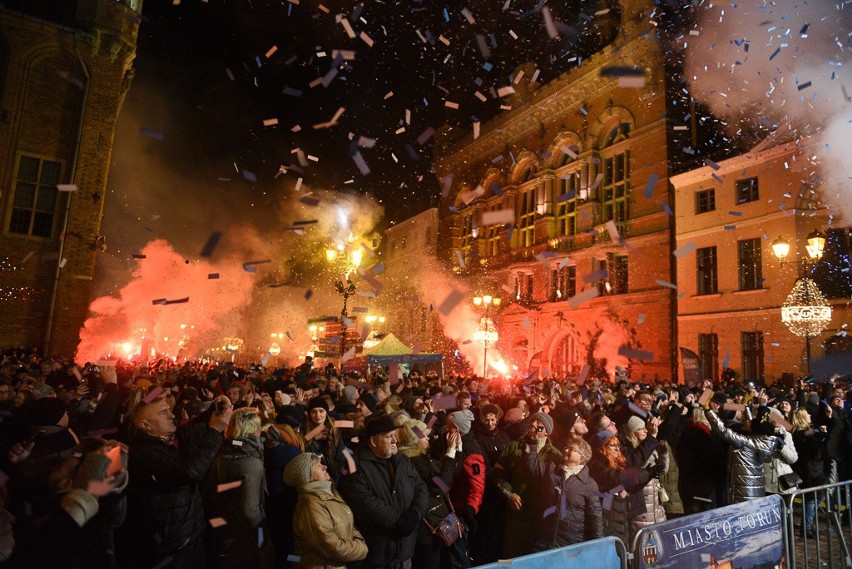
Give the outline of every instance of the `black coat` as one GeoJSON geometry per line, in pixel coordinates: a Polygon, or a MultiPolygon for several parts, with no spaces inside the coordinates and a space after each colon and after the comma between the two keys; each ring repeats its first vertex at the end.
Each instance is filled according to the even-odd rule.
{"type": "Polygon", "coordinates": [[[792,433],[794,445],[799,458],[792,466],[793,470],[802,478],[803,482],[799,488],[805,488],[823,485],[829,481],[826,475],[826,435],[817,431],[810,429],[806,431],[797,430],[792,433]]]}
{"type": "Polygon", "coordinates": [[[413,530],[408,535],[401,535],[396,527],[405,511],[415,509],[421,517],[427,510],[429,499],[427,487],[408,457],[398,453],[388,460],[377,458],[369,448],[361,447],[355,452],[356,472],[341,478],[339,491],[353,512],[356,525],[363,534],[369,550],[367,557],[362,563],[362,567],[367,568],[399,564],[413,557],[417,532],[413,530]],[[395,473],[392,480],[388,467],[389,461],[395,473]]]}
{"type": "Polygon", "coordinates": [[[597,483],[591,478],[588,467],[584,467],[580,472],[567,478],[564,469],[557,465],[551,465],[542,481],[547,497],[540,506],[542,516],[535,533],[538,537],[533,546],[533,551],[541,551],[603,537],[603,520],[601,502],[597,483]]]}
{"type": "Polygon", "coordinates": [[[707,426],[700,423],[687,423],[674,449],[679,472],[678,482],[680,495],[688,514],[694,513],[708,508],[708,503],[714,507],[723,505],[726,476],[727,449],[722,441],[707,426]]]}
{"type": "Polygon", "coordinates": [[[223,440],[222,433],[202,423],[194,423],[178,429],[176,446],[145,434],[135,436],[130,446],[128,467],[130,479],[128,490],[128,529],[143,551],[149,552],[155,557],[175,552],[189,545],[198,543],[203,536],[207,523],[200,495],[199,484],[204,478],[222,446],[223,440]]]}

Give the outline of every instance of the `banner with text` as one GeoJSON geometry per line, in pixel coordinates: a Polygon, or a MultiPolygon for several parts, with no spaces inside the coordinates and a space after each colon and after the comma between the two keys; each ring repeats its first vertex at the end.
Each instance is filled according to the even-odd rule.
{"type": "Polygon", "coordinates": [[[719,508],[653,525],[642,529],[637,536],[634,554],[640,569],[719,567],[772,567],[783,566],[784,551],[782,525],[783,512],[781,497],[773,495],[762,498],[719,508]]]}
{"type": "MultiPolygon", "coordinates": [[[[686,348],[680,347],[684,384],[690,387],[698,385],[703,378],[701,377],[699,356],[694,352],[686,348]]],[[[710,380],[715,378],[706,378],[710,380]]]]}
{"type": "Polygon", "coordinates": [[[509,566],[513,569],[563,569],[567,567],[593,567],[597,569],[622,569],[625,565],[618,553],[624,550],[624,546],[618,539],[611,537],[603,538],[507,560],[503,560],[493,564],[479,566],[478,569],[495,569],[509,566]]]}

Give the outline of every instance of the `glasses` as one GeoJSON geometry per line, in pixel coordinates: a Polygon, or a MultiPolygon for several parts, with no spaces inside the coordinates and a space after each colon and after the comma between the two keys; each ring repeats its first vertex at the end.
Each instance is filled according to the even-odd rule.
{"type": "Polygon", "coordinates": [[[531,425],[532,428],[538,433],[544,432],[545,431],[545,427],[542,425],[531,425]]]}

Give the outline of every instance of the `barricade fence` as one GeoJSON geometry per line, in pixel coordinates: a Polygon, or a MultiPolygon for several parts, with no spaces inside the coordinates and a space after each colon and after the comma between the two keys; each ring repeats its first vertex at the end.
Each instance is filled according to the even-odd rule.
{"type": "Polygon", "coordinates": [[[554,569],[566,567],[593,567],[597,569],[678,569],[753,567],[784,567],[790,569],[852,569],[849,546],[852,540],[852,480],[798,491],[785,495],[773,495],[673,519],[641,528],[633,537],[630,552],[622,539],[607,537],[482,566],[487,569],[496,569],[510,564],[513,569],[554,569]]]}

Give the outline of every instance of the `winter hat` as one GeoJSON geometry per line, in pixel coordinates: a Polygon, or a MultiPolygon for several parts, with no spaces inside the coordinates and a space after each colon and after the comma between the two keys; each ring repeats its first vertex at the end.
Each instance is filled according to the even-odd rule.
{"type": "Polygon", "coordinates": [[[311,477],[312,453],[301,453],[291,460],[287,465],[283,474],[283,480],[286,484],[297,488],[303,486],[311,481],[311,477]]]}
{"type": "Polygon", "coordinates": [[[470,410],[460,410],[449,414],[449,417],[456,426],[461,434],[465,435],[469,433],[473,422],[475,418],[473,414],[470,410]]]}
{"type": "Polygon", "coordinates": [[[399,429],[398,442],[399,449],[414,447],[423,437],[427,437],[430,433],[430,430],[426,424],[421,421],[414,419],[410,419],[399,429]]]}
{"type": "Polygon", "coordinates": [[[300,408],[290,405],[279,408],[276,418],[276,422],[288,425],[294,428],[298,428],[304,420],[304,414],[300,408]]]}
{"type": "Polygon", "coordinates": [[[721,391],[715,391],[712,397],[711,401],[719,405],[724,405],[728,400],[727,394],[721,391]]]}
{"type": "Polygon", "coordinates": [[[58,424],[66,413],[66,406],[61,399],[53,397],[46,397],[44,398],[35,400],[28,404],[25,410],[21,410],[23,415],[31,426],[54,426],[58,424]]]}
{"type": "Polygon", "coordinates": [[[382,434],[395,430],[398,428],[393,419],[393,418],[387,415],[371,415],[367,421],[361,437],[363,439],[382,434]]]}
{"type": "Polygon", "coordinates": [[[516,407],[512,407],[504,414],[503,420],[507,423],[513,424],[521,421],[524,419],[523,412],[520,408],[516,407]]]}
{"type": "Polygon", "coordinates": [[[553,415],[554,420],[559,424],[561,429],[569,432],[570,430],[576,422],[579,417],[579,414],[575,406],[569,405],[561,402],[554,410],[553,415]]]}
{"type": "Polygon", "coordinates": [[[628,420],[626,424],[626,434],[632,434],[641,429],[646,428],[645,422],[637,416],[633,414],[628,420]]]}
{"type": "Polygon", "coordinates": [[[530,417],[530,423],[534,420],[538,420],[544,425],[546,434],[549,436],[552,434],[554,426],[553,420],[547,413],[537,412],[530,417]]]}
{"type": "Polygon", "coordinates": [[[769,407],[761,405],[759,406],[756,414],[751,424],[751,432],[755,434],[772,435],[775,431],[775,426],[770,420],[770,411],[769,407]]]}
{"type": "Polygon", "coordinates": [[[365,390],[360,397],[360,401],[363,402],[372,413],[375,413],[379,402],[378,397],[373,393],[369,391],[365,390]]]}
{"type": "Polygon", "coordinates": [[[306,408],[308,412],[316,408],[321,408],[328,412],[329,410],[328,404],[324,398],[320,397],[314,397],[309,400],[306,408]]]}
{"type": "Polygon", "coordinates": [[[351,385],[347,385],[343,391],[343,398],[347,403],[354,404],[357,398],[358,394],[357,389],[351,385]]]}
{"type": "Polygon", "coordinates": [[[593,447],[598,448],[603,447],[611,438],[615,436],[613,432],[606,430],[596,433],[592,438],[592,443],[593,447]]]}

